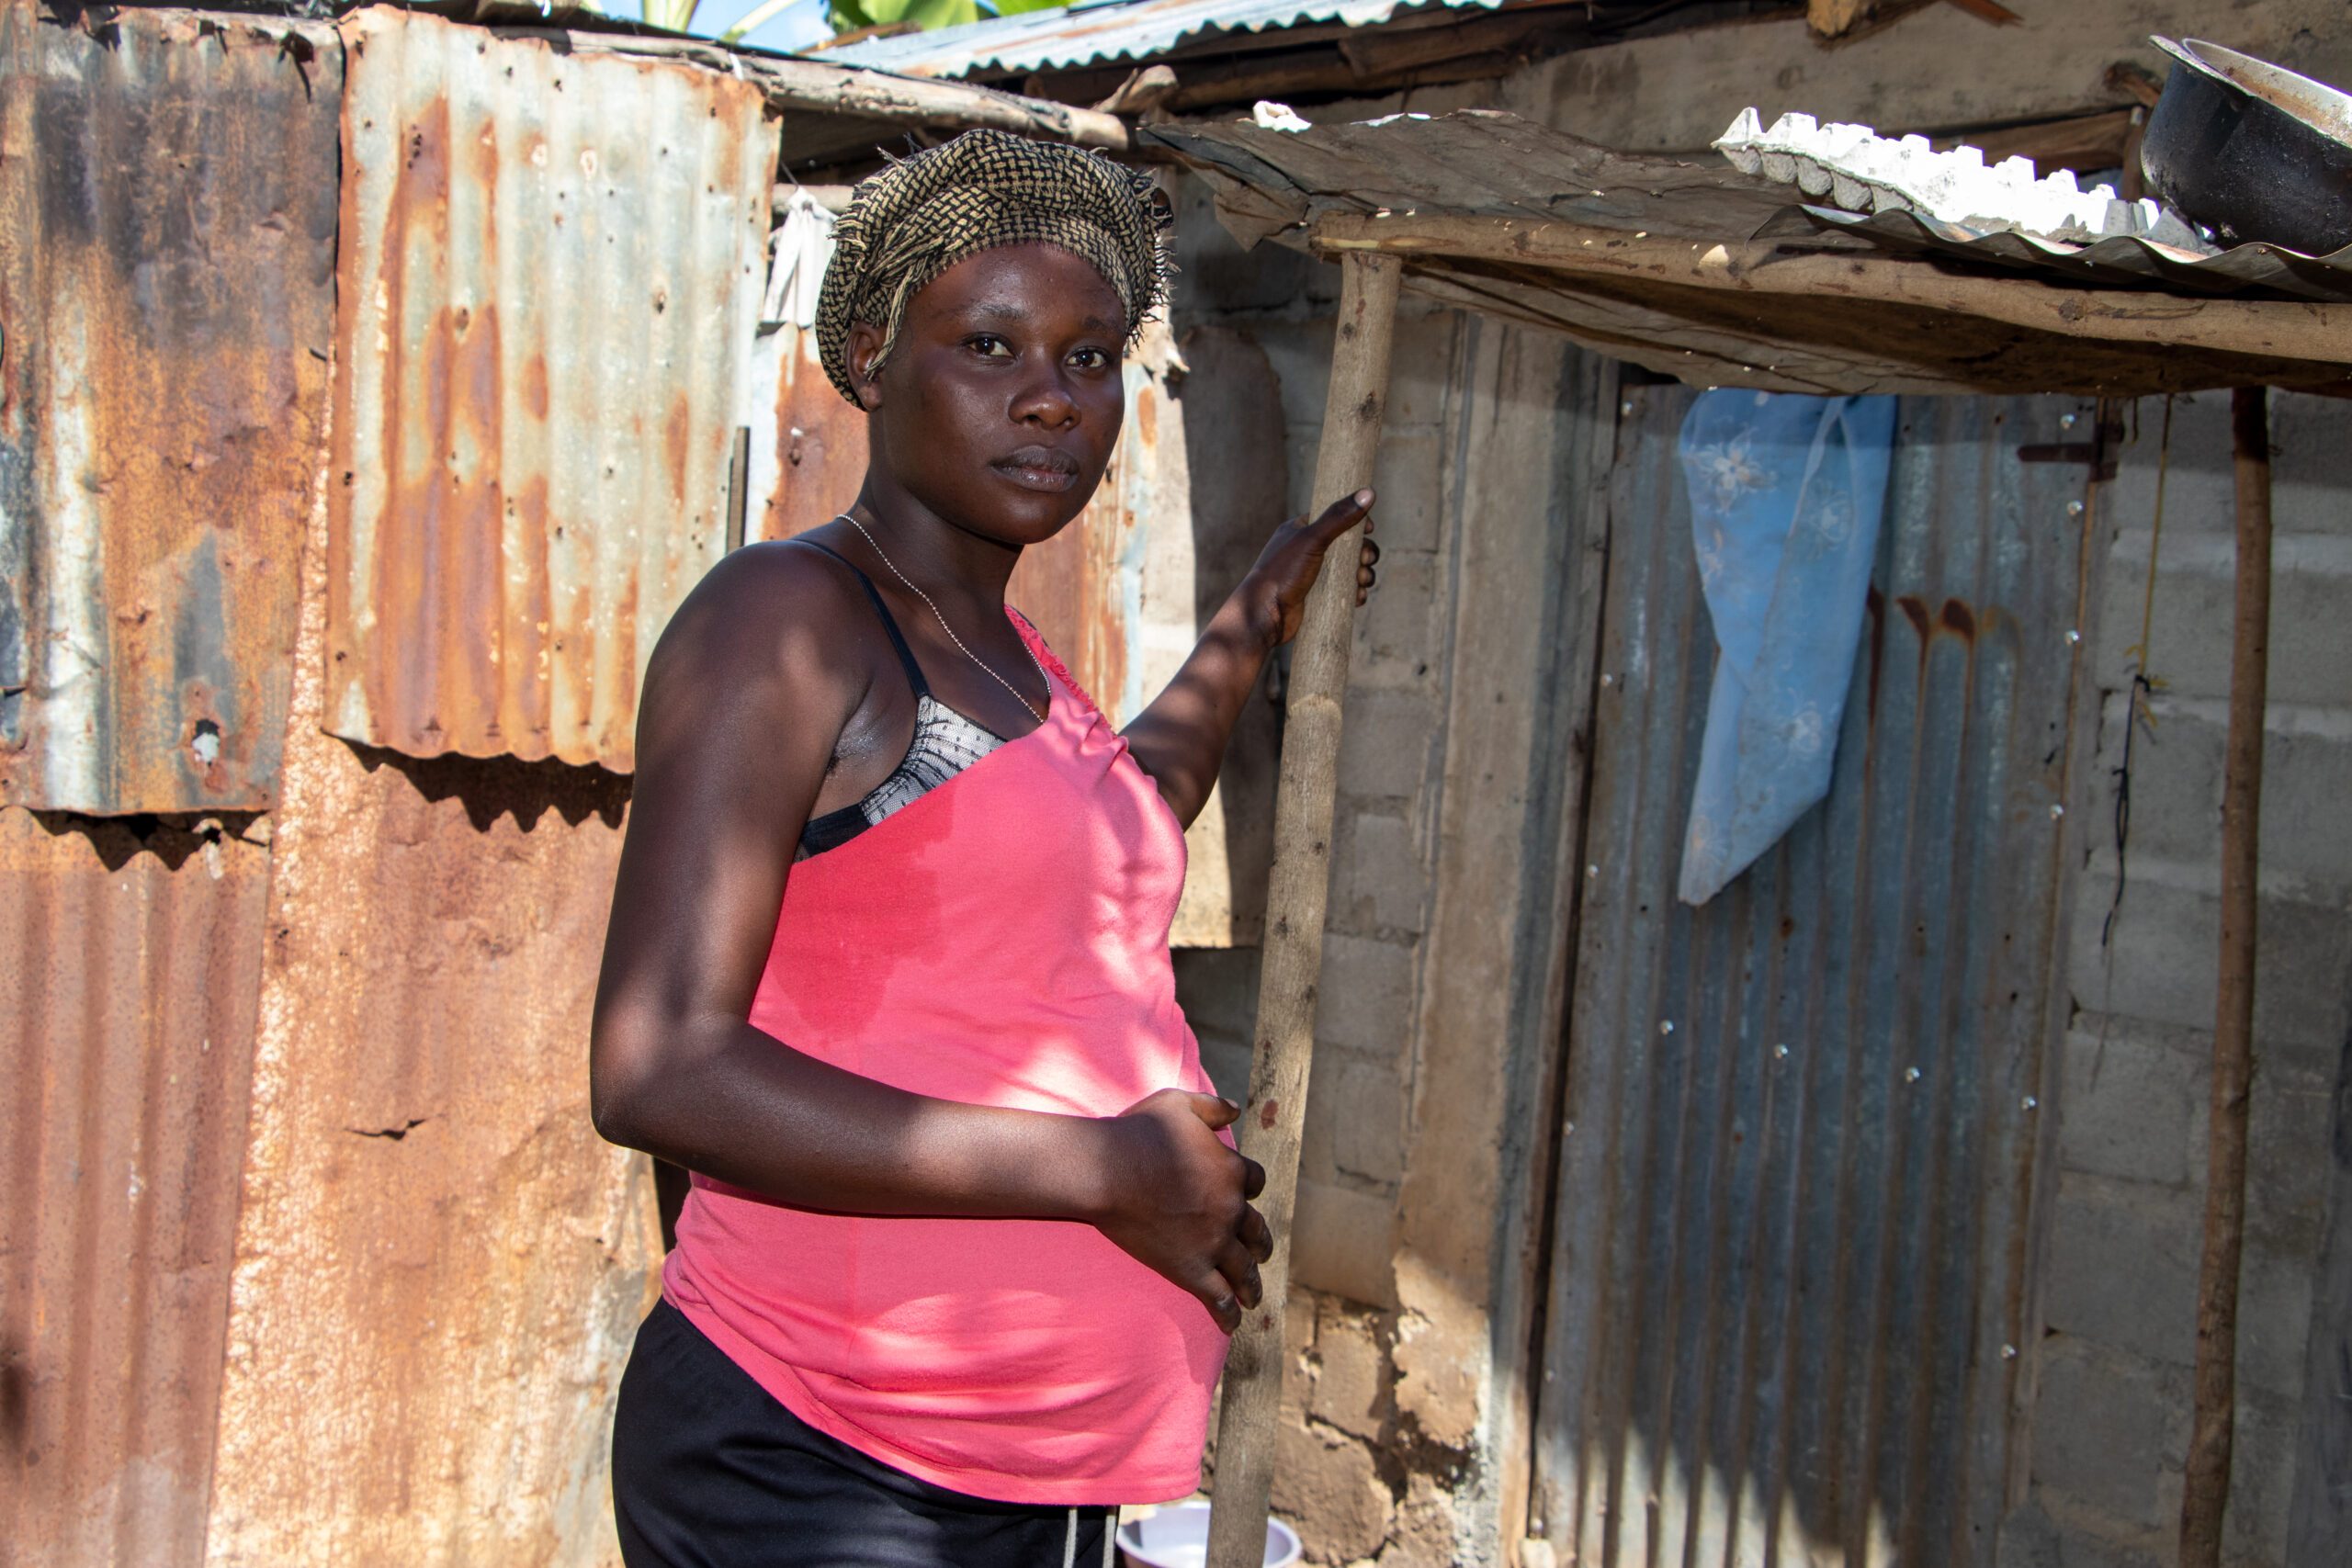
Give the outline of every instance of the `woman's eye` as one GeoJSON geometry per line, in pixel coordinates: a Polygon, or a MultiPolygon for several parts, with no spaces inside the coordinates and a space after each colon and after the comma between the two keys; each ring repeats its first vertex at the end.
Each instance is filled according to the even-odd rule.
{"type": "Polygon", "coordinates": [[[1083,369],[1099,369],[1106,367],[1110,362],[1108,355],[1100,348],[1086,348],[1076,352],[1072,356],[1072,362],[1083,369]]]}
{"type": "Polygon", "coordinates": [[[976,352],[989,357],[1011,357],[1011,346],[1001,338],[989,334],[981,334],[970,340],[970,344],[976,352]]]}

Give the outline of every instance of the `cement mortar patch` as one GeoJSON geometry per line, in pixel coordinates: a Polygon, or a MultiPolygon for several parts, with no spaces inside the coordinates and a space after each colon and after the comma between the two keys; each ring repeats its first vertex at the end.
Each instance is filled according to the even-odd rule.
{"type": "Polygon", "coordinates": [[[1345,1563],[1374,1553],[1388,1537],[1394,1500],[1377,1472],[1370,1451],[1351,1436],[1309,1424],[1294,1411],[1285,1410],[1278,1431],[1272,1495],[1273,1508],[1297,1528],[1309,1562],[1345,1563]]]}
{"type": "Polygon", "coordinates": [[[1464,1300],[1444,1278],[1422,1266],[1417,1254],[1408,1252],[1397,1260],[1397,1294],[1407,1314],[1399,1322],[1394,1358],[1396,1381],[1395,1396],[1400,1415],[1411,1418],[1424,1438],[1442,1447],[1467,1453],[1474,1450],[1487,1381],[1489,1322],[1483,1305],[1464,1300]]]}
{"type": "Polygon", "coordinates": [[[1314,1348],[1316,1367],[1309,1413],[1314,1418],[1376,1445],[1394,1411],[1392,1394],[1393,1372],[1382,1342],[1380,1319],[1333,1297],[1319,1300],[1314,1348]]]}

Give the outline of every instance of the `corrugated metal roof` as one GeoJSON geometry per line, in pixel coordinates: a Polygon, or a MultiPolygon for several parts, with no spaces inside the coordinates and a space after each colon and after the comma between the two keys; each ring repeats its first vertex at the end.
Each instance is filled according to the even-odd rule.
{"type": "MultiPolygon", "coordinates": [[[[1243,238],[1376,249],[1401,258],[1408,288],[1446,303],[1566,333],[1589,347],[1691,383],[1801,392],[2080,392],[2122,397],[2253,382],[2342,391],[2352,376],[2324,347],[2352,329],[2352,307],[2303,301],[2211,299],[2139,288],[2109,295],[2079,292],[2084,275],[2049,261],[2033,278],[1973,276],[1964,295],[1929,286],[1940,269],[1877,254],[1882,230],[1809,235],[1793,250],[1773,222],[1790,210],[1790,189],[1718,161],[1619,152],[1498,110],[1464,110],[1442,116],[1409,114],[1291,132],[1240,120],[1138,127],[1137,143],[1169,146],[1216,191],[1220,219],[1243,238]]],[[[2007,241],[1984,241],[1969,253],[2006,251],[2007,241]]]]}
{"type": "Polygon", "coordinates": [[[1713,902],[1696,910],[1676,900],[1674,882],[1715,661],[1675,450],[1689,391],[1648,387],[1629,393],[1614,480],[1586,882],[1572,1017],[1552,1299],[1538,1416],[1537,1530],[1580,1564],[1837,1562],[1861,1568],[1988,1563],[2006,1498],[2010,1425],[2030,1358],[2028,1205],[2042,1130],[2045,1061],[2065,1002],[2056,968],[2074,665],[2085,467],[2019,460],[2026,443],[2058,443],[2074,400],[1905,399],[1866,627],[1827,799],[1713,902]]]}
{"type": "Polygon", "coordinates": [[[1443,0],[1417,5],[1405,0],[1091,0],[1062,9],[1033,12],[893,38],[872,39],[823,52],[828,62],[871,66],[911,75],[959,77],[988,70],[1017,72],[1154,58],[1183,43],[1216,33],[1256,33],[1311,24],[1335,24],[1350,28],[1376,26],[1401,13],[1442,8],[1495,10],[1509,0],[1443,0]]]}
{"type": "Polygon", "coordinates": [[[165,826],[142,841],[126,824],[69,819],[0,808],[0,1050],[11,1084],[0,1112],[0,1555],[22,1563],[117,1563],[192,1568],[202,1557],[241,1180],[269,858],[265,848],[232,837],[165,826]]]}
{"type": "Polygon", "coordinates": [[[277,20],[124,10],[81,27],[41,18],[33,4],[11,3],[0,17],[0,313],[8,340],[0,362],[0,802],[98,814],[266,807],[274,797],[290,676],[300,534],[319,466],[331,330],[340,54],[329,31],[277,20]]]}
{"type": "Polygon", "coordinates": [[[329,727],[334,734],[423,756],[453,750],[632,767],[636,683],[660,627],[702,572],[724,552],[731,436],[744,419],[776,141],[757,85],[695,64],[608,53],[566,53],[537,37],[497,37],[424,16],[371,6],[340,24],[349,45],[329,585],[329,727]]]}

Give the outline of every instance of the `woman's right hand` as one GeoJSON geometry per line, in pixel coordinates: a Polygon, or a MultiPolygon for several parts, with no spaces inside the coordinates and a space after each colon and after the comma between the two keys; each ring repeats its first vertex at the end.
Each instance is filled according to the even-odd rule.
{"type": "Polygon", "coordinates": [[[1261,1296],[1258,1265],[1272,1255],[1271,1230],[1249,1201],[1263,1190],[1264,1170],[1215,1135],[1238,1117],[1241,1108],[1217,1096],[1170,1089],[1153,1093],[1116,1117],[1101,1122],[1108,1141],[1108,1199],[1096,1226],[1114,1244],[1199,1299],[1228,1335],[1238,1326],[1243,1310],[1257,1307],[1261,1296]]]}

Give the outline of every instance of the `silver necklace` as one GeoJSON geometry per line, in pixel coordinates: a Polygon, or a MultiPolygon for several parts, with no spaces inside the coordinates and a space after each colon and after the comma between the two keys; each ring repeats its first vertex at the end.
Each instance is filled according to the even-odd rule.
{"type": "MultiPolygon", "coordinates": [[[[853,515],[845,513],[837,514],[837,520],[847,522],[857,530],[888,570],[932,610],[945,634],[965,656],[999,683],[1042,725],[1048,716],[1033,706],[1013,685],[966,645],[928,594],[905,575],[884,551],[868,530],[853,515]]],[[[1023,647],[1047,686],[1049,705],[1052,686],[1051,678],[1023,638],[1023,647]]]]}

